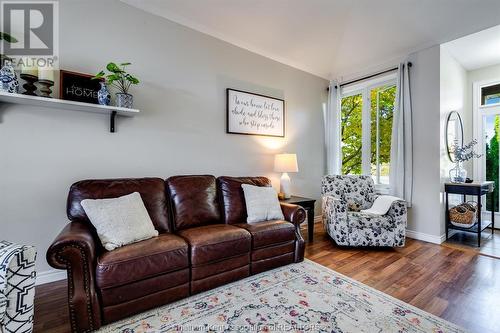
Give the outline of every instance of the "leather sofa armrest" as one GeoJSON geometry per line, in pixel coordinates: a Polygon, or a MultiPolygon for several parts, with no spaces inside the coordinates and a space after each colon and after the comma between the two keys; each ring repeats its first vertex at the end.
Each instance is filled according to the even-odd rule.
{"type": "Polygon", "coordinates": [[[280,203],[281,207],[285,220],[293,223],[296,227],[300,227],[300,223],[301,224],[305,221],[306,217],[306,213],[305,209],[300,206],[292,204],[284,203],[280,203]]]}
{"type": "Polygon", "coordinates": [[[295,249],[294,262],[299,262],[303,261],[304,257],[305,249],[305,243],[301,233],[300,226],[306,219],[306,213],[305,209],[297,205],[285,203],[280,203],[281,207],[285,220],[292,222],[295,226],[296,241],[295,242],[295,249]]]}
{"type": "Polygon", "coordinates": [[[101,326],[101,313],[99,300],[95,289],[95,279],[96,261],[101,246],[94,229],[89,224],[77,221],[67,224],[53,242],[47,251],[46,258],[48,263],[54,268],[67,270],[68,284],[68,299],[72,332],[86,332],[94,330],[101,326]]]}

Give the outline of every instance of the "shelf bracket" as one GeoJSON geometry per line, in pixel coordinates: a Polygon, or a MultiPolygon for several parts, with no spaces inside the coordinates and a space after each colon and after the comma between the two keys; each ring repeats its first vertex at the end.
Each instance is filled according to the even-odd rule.
{"type": "Polygon", "coordinates": [[[115,133],[115,120],[117,112],[116,111],[112,111],[110,114],[110,131],[111,133],[115,133]]]}

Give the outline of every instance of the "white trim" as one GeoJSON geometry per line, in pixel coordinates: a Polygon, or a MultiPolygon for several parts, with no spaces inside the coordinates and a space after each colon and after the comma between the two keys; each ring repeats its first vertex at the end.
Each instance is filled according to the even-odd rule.
{"type": "Polygon", "coordinates": [[[406,237],[427,242],[436,244],[440,244],[444,242],[446,237],[444,234],[440,236],[437,236],[407,229],[406,232],[406,237]]]}
{"type": "Polygon", "coordinates": [[[52,269],[47,271],[39,272],[37,274],[36,281],[35,285],[40,285],[57,281],[63,280],[67,278],[67,274],[65,270],[62,270],[52,269]]]}

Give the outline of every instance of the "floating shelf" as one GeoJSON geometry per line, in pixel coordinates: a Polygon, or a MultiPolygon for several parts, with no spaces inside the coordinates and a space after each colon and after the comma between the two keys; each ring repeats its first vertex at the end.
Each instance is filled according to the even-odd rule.
{"type": "Polygon", "coordinates": [[[107,106],[95,104],[58,99],[12,93],[0,92],[0,102],[15,104],[36,106],[54,109],[61,109],[69,111],[75,111],[97,113],[110,115],[110,132],[115,132],[115,128],[114,124],[116,115],[127,117],[132,117],[139,113],[139,110],[113,106],[107,106]]]}

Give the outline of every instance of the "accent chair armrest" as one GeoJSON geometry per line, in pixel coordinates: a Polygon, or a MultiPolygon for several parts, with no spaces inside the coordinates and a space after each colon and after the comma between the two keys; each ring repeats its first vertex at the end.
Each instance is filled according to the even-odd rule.
{"type": "Polygon", "coordinates": [[[53,267],[59,269],[66,269],[68,278],[68,293],[70,317],[72,332],[86,332],[94,330],[101,326],[101,318],[99,300],[95,288],[95,273],[97,256],[100,248],[100,244],[94,229],[89,224],[77,221],[67,224],[48,249],[46,256],[47,262],[53,267]]]}
{"type": "Polygon", "coordinates": [[[391,216],[395,223],[405,224],[404,225],[406,228],[407,218],[407,205],[406,201],[402,200],[398,200],[393,202],[391,206],[386,215],[391,216]]]}
{"type": "Polygon", "coordinates": [[[295,226],[296,241],[295,242],[295,254],[294,261],[299,262],[303,261],[304,257],[305,249],[305,243],[300,230],[300,225],[305,221],[306,217],[306,213],[305,209],[300,206],[292,204],[284,203],[280,203],[283,214],[286,220],[294,224],[295,226]]]}
{"type": "Polygon", "coordinates": [[[336,215],[338,217],[343,217],[347,218],[347,203],[339,198],[329,195],[323,195],[322,200],[322,207],[323,215],[328,215],[328,214],[332,215],[336,215]]]}

